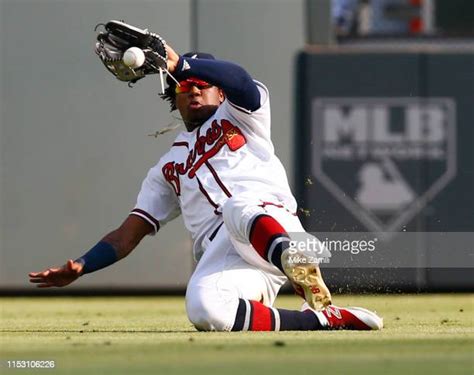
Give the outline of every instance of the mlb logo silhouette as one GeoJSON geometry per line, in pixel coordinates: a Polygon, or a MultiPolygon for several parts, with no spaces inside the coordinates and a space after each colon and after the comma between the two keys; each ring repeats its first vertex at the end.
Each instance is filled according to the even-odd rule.
{"type": "Polygon", "coordinates": [[[312,157],[313,173],[331,194],[362,223],[370,230],[376,232],[397,232],[447,185],[456,176],[456,141],[455,102],[449,98],[318,98],[313,100],[312,109],[312,139],[314,143],[311,153],[312,157]]]}

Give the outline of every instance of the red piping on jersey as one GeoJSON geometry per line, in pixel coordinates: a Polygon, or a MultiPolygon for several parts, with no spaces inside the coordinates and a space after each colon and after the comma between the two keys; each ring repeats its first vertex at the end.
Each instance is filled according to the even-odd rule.
{"type": "Polygon", "coordinates": [[[215,170],[209,162],[210,161],[206,161],[205,163],[209,170],[212,174],[218,185],[220,186],[223,191],[227,196],[227,197],[231,197],[232,195],[223,183],[215,170]]]}
{"type": "Polygon", "coordinates": [[[219,207],[219,205],[214,202],[211,198],[207,192],[204,188],[202,184],[199,179],[199,178],[196,177],[196,179],[198,183],[199,188],[201,192],[206,198],[210,204],[214,207],[214,212],[216,215],[220,215],[222,214],[218,211],[217,210],[219,207]]]}
{"type": "Polygon", "coordinates": [[[285,207],[284,205],[280,204],[278,204],[270,202],[262,202],[262,204],[258,206],[264,208],[266,208],[264,207],[271,205],[269,206],[274,206],[278,208],[282,208],[284,209],[294,216],[297,216],[297,213],[293,212],[292,212],[285,207]]]}

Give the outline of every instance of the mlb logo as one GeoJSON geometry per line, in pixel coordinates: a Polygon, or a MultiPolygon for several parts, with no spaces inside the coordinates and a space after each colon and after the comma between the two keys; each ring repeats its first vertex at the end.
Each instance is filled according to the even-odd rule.
{"type": "Polygon", "coordinates": [[[455,104],[451,98],[316,98],[312,104],[312,139],[315,143],[311,152],[313,173],[335,198],[370,230],[376,232],[397,232],[405,225],[456,176],[456,137],[455,104]]]}

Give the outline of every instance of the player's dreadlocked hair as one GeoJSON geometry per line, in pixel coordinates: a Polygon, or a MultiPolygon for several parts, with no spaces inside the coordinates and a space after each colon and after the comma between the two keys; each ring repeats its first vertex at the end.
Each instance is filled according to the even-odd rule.
{"type": "Polygon", "coordinates": [[[170,112],[171,112],[177,109],[176,105],[176,101],[175,84],[169,84],[167,88],[165,89],[163,94],[159,94],[160,98],[170,103],[170,112]]]}

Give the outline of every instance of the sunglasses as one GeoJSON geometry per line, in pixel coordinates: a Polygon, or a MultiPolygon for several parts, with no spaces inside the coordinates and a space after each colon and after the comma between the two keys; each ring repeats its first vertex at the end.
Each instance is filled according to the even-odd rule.
{"type": "Polygon", "coordinates": [[[193,86],[197,87],[200,90],[206,89],[211,87],[214,86],[205,81],[195,78],[190,78],[179,82],[179,86],[178,84],[175,89],[175,94],[186,93],[190,92],[193,86]]]}

